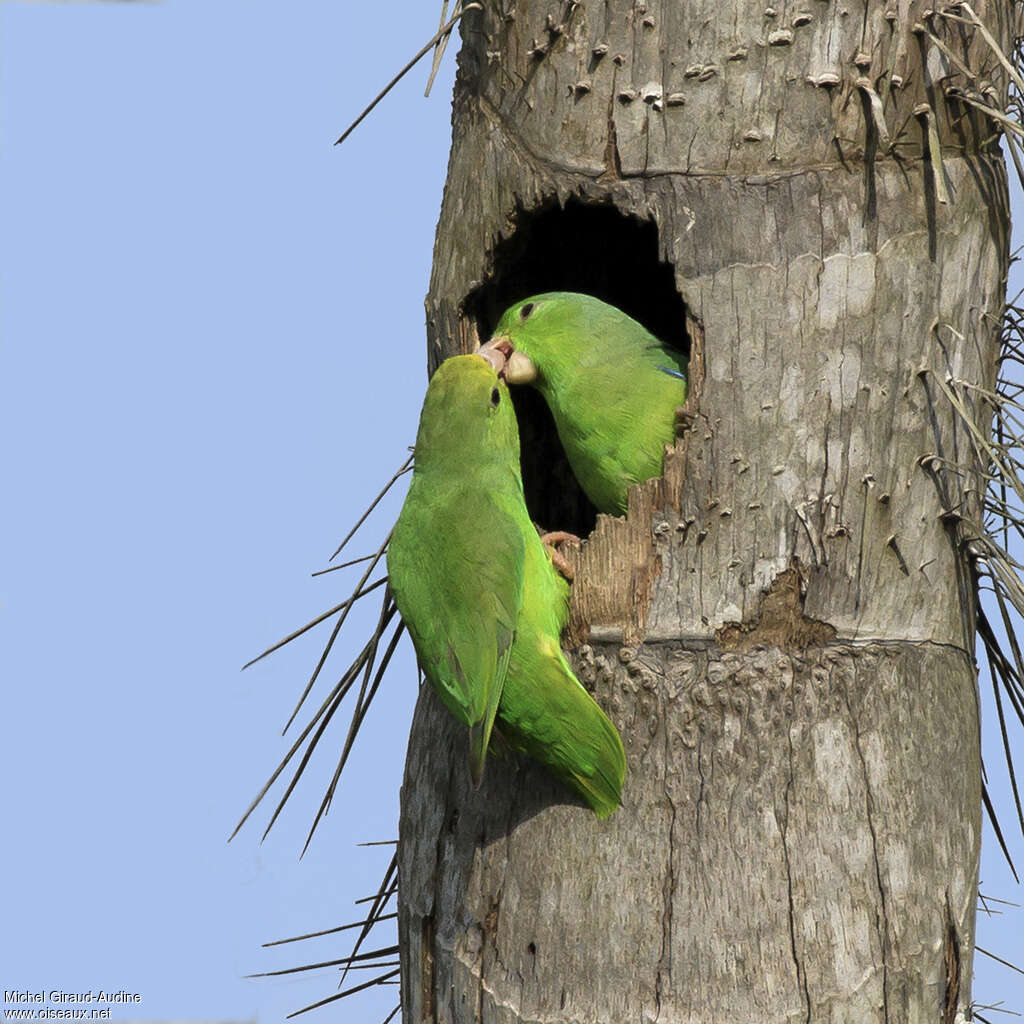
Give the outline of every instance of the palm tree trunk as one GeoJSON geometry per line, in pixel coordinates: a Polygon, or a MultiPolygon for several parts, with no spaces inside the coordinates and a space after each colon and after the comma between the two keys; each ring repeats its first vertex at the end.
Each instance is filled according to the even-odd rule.
{"type": "MultiPolygon", "coordinates": [[[[399,850],[403,1020],[413,1022],[938,1022],[967,1018],[980,836],[981,781],[974,645],[974,582],[961,524],[979,516],[979,463],[938,382],[952,377],[992,387],[1007,267],[1009,222],[1004,167],[990,124],[949,90],[966,85],[1005,96],[1005,74],[977,29],[917,2],[719,2],[490,0],[464,17],[452,149],[427,308],[430,366],[484,338],[507,303],[545,289],[587,290],[619,305],[691,354],[691,428],[667,459],[665,477],[635,490],[627,520],[600,516],[578,559],[569,634],[576,672],[621,729],[630,766],[621,810],[601,823],[531,763],[492,757],[482,789],[470,789],[462,734],[427,689],[416,708],[403,787],[399,850]]],[[[561,467],[552,428],[531,396],[518,398],[530,511],[544,526],[589,529],[595,519],[561,467]]],[[[1009,2],[974,6],[1004,49],[1012,32],[1009,2]]]]}

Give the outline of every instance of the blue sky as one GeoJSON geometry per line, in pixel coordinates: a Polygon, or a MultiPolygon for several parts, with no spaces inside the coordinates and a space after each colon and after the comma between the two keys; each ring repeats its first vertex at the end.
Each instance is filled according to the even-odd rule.
{"type": "MultiPolygon", "coordinates": [[[[266,810],[228,846],[234,823],[286,747],[278,734],[319,650],[322,632],[241,674],[241,662],[347,593],[335,574],[312,580],[359,511],[401,461],[413,437],[426,375],[423,305],[448,152],[453,46],[429,100],[421,96],[429,65],[418,68],[338,150],[330,142],[436,28],[440,3],[388,6],[297,0],[288,4],[212,0],[133,4],[0,1],[0,165],[2,216],[0,383],[4,527],[0,534],[0,676],[3,680],[4,843],[0,989],[124,989],[142,994],[134,1019],[273,1020],[334,990],[333,974],[247,981],[241,975],[339,955],[330,941],[264,952],[259,943],[355,920],[354,899],[374,891],[390,852],[355,844],[395,837],[398,785],[416,683],[408,646],[372,712],[333,809],[301,863],[297,853],[332,761],[323,757],[265,843],[258,843],[266,810]]],[[[1024,1009],[1024,980],[979,958],[976,997],[1024,1009]]],[[[1020,895],[989,842],[982,890],[1009,900],[1020,895]]],[[[1020,912],[997,933],[985,922],[980,943],[998,953],[1019,952],[1020,912]]],[[[354,553],[369,550],[398,512],[387,501],[354,553]]],[[[382,1018],[398,998],[393,988],[359,1003],[367,1021],[382,1018]]]]}
{"type": "MultiPolygon", "coordinates": [[[[390,852],[354,844],[396,836],[397,792],[416,680],[408,649],[371,717],[333,811],[301,864],[298,850],[333,762],[325,757],[262,847],[262,814],[228,846],[229,831],[287,746],[278,735],[319,650],[323,633],[241,674],[242,662],[341,598],[337,574],[311,580],[365,504],[408,453],[425,384],[424,299],[447,159],[453,50],[429,100],[423,98],[425,66],[341,147],[330,145],[342,128],[436,29],[440,6],[381,21],[380,9],[326,2],[2,3],[0,7],[0,163],[3,235],[0,401],[5,497],[0,561],[0,673],[4,686],[4,890],[0,988],[127,988],[144,996],[134,1018],[274,1019],[333,990],[333,975],[242,981],[242,974],[340,955],[328,940],[266,953],[259,943],[355,920],[354,899],[375,890],[390,852]]],[[[376,540],[398,512],[391,502],[366,535],[376,540]]],[[[383,1015],[398,997],[391,988],[371,1002],[383,1015]]]]}

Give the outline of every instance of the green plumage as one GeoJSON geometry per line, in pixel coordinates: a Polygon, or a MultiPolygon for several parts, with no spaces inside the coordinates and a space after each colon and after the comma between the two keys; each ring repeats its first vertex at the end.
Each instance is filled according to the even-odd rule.
{"type": "Polygon", "coordinates": [[[460,355],[442,363],[429,384],[417,435],[413,480],[387,550],[390,585],[417,652],[422,669],[449,709],[470,731],[470,768],[478,784],[493,724],[512,747],[535,758],[578,792],[601,818],[617,808],[626,765],[621,741],[615,728],[570,671],[558,641],[567,616],[568,586],[555,572],[526,511],[520,474],[518,430],[507,389],[484,359],[460,355]]]}
{"type": "Polygon", "coordinates": [[[522,499],[518,459],[518,432],[505,391],[483,360],[467,357],[446,361],[434,375],[425,398],[416,441],[413,480],[389,543],[387,558],[391,588],[426,675],[454,716],[470,728],[470,764],[474,782],[479,783],[495,714],[505,678],[522,595],[523,541],[520,530],[503,528],[506,523],[515,522],[522,499]]]}
{"type": "Polygon", "coordinates": [[[533,296],[507,309],[495,330],[491,343],[508,343],[514,351],[524,354],[537,370],[531,383],[542,393],[554,417],[558,433],[578,482],[600,512],[623,515],[627,509],[627,492],[632,485],[662,475],[664,447],[675,442],[676,409],[684,404],[687,394],[686,357],[661,342],[622,311],[586,294],[554,292],[533,296]]]}
{"type": "Polygon", "coordinates": [[[526,539],[524,571],[524,600],[517,623],[517,631],[498,713],[498,730],[511,747],[534,758],[581,795],[599,818],[606,818],[618,808],[626,766],[622,742],[614,725],[572,673],[559,644],[559,637],[568,616],[568,583],[558,575],[531,524],[526,539]]]}

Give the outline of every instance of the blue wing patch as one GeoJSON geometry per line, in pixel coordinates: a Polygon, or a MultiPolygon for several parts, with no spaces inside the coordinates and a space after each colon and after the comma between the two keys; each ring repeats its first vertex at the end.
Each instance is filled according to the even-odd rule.
{"type": "Polygon", "coordinates": [[[681,371],[664,366],[657,367],[663,372],[669,375],[677,378],[686,381],[686,375],[681,371]]]}

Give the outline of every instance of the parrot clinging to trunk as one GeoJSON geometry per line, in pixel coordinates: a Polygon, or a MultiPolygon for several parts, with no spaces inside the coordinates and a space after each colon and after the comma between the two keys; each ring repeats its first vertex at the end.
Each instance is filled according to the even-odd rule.
{"type": "Polygon", "coordinates": [[[469,763],[474,784],[479,784],[493,727],[511,748],[534,757],[582,796],[600,818],[618,808],[626,760],[618,731],[572,673],[560,648],[559,636],[568,614],[568,584],[556,573],[526,510],[520,473],[518,429],[507,389],[485,359],[467,355],[450,358],[437,369],[427,390],[416,441],[413,480],[387,549],[390,585],[425,674],[455,717],[469,727],[469,763]]]}
{"type": "Polygon", "coordinates": [[[580,486],[601,513],[626,514],[628,492],[632,485],[662,475],[664,447],[674,442],[678,415],[687,397],[687,361],[681,353],[660,342],[640,324],[613,306],[582,293],[552,292],[530,297],[510,307],[502,316],[490,340],[479,351],[509,384],[531,384],[541,392],[553,415],[561,442],[580,486]]]}

